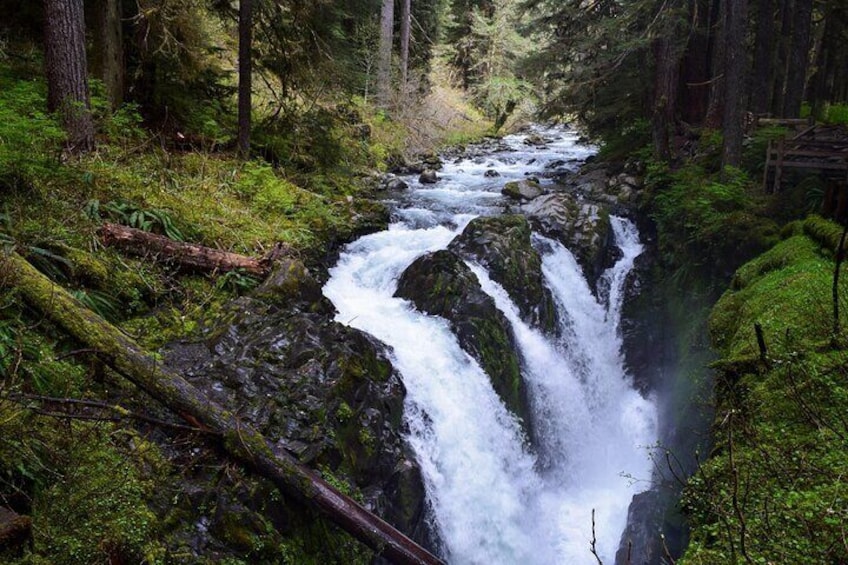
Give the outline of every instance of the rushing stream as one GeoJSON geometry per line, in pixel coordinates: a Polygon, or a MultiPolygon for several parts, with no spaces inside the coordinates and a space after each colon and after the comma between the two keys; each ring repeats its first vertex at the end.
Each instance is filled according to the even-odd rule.
{"type": "Polygon", "coordinates": [[[506,409],[478,363],[463,351],[445,320],[417,312],[409,302],[393,297],[401,273],[421,254],[445,248],[475,216],[502,213],[505,202],[499,191],[505,182],[540,173],[553,161],[581,160],[593,150],[577,143],[575,133],[562,129],[541,130],[542,135],[556,140],[544,147],[527,147],[522,136],[506,137],[507,148],[484,157],[445,165],[439,184],[423,186],[409,178],[410,188],[393,202],[395,220],[388,230],[358,239],[344,250],[323,292],[338,308],[337,320],[370,333],[391,347],[391,357],[407,388],[405,413],[412,445],[421,466],[443,554],[451,564],[585,564],[597,562],[591,552],[593,512],[597,554],[608,564],[613,563],[632,495],[650,487],[651,466],[648,449],[656,440],[656,408],[633,389],[624,369],[618,329],[625,277],[642,248],[635,228],[628,220],[613,218],[614,234],[622,258],[604,274],[600,301],[593,294],[572,254],[559,243],[536,234],[533,244],[542,253],[544,277],[557,305],[560,338],[547,336],[523,322],[507,293],[478,265],[468,265],[511,324],[519,347],[533,415],[535,445],[531,446],[512,414],[506,409]],[[486,177],[486,170],[497,170],[499,178],[486,177]]]}

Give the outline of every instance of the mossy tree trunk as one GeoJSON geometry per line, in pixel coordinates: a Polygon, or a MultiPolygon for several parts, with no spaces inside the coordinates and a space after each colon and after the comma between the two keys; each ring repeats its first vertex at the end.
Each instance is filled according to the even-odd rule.
{"type": "Polygon", "coordinates": [[[68,136],[68,149],[73,152],[84,152],[94,148],[94,128],[91,114],[87,78],[87,62],[85,46],[83,0],[44,0],[45,12],[45,63],[48,86],[48,110],[59,113],[68,136]]]}
{"type": "Polygon", "coordinates": [[[197,423],[221,434],[224,449],[232,456],[275,484],[283,492],[314,508],[353,536],[393,562],[403,564],[434,564],[442,562],[388,524],[330,485],[310,470],[299,464],[291,455],[277,450],[254,428],[242,422],[231,412],[216,404],[181,376],[165,368],[157,358],[147,353],[117,329],[80,304],[68,293],[41,274],[22,257],[14,252],[0,256],[0,286],[15,287],[25,300],[51,318],[75,338],[96,352],[104,362],[187,421],[197,423]]]}

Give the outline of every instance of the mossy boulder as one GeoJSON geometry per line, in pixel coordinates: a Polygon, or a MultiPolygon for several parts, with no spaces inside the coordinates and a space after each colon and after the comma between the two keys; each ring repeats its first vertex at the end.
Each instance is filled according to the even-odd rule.
{"type": "MultiPolygon", "coordinates": [[[[296,456],[301,462],[321,472],[327,480],[358,499],[403,532],[426,541],[424,489],[420,471],[409,446],[404,442],[403,406],[406,388],[383,352],[383,346],[367,334],[331,321],[332,310],[309,300],[316,283],[297,261],[285,262],[254,297],[243,297],[229,305],[228,323],[204,342],[173,344],[166,353],[166,361],[222,406],[236,407],[240,416],[279,448],[296,456]]],[[[235,498],[233,493],[208,492],[212,485],[201,481],[189,487],[231,509],[224,513],[205,513],[208,526],[203,532],[182,533],[183,544],[207,547],[221,544],[235,550],[257,537],[269,540],[256,529],[256,513],[267,516],[268,510],[255,492],[266,492],[262,481],[252,481],[252,487],[235,498]],[[222,517],[237,511],[247,513],[236,524],[222,517]]],[[[276,518],[272,511],[268,527],[278,533],[290,532],[293,523],[304,523],[303,509],[292,511],[287,500],[285,509],[276,518]]]]}
{"type": "Polygon", "coordinates": [[[458,255],[448,250],[440,250],[420,257],[408,267],[401,277],[395,295],[412,301],[418,309],[429,314],[440,316],[448,320],[463,349],[478,361],[489,377],[495,390],[509,410],[524,422],[526,428],[530,422],[530,413],[525,385],[520,370],[520,361],[511,328],[505,317],[497,308],[493,299],[482,290],[476,276],[458,255]]]}
{"type": "Polygon", "coordinates": [[[560,192],[542,196],[527,203],[521,207],[521,211],[528,217],[534,228],[542,233],[563,243],[575,256],[589,282],[593,287],[606,268],[614,261],[615,257],[609,208],[602,204],[582,199],[571,193],[560,192]]]}
{"type": "Polygon", "coordinates": [[[543,190],[538,181],[531,179],[524,179],[517,181],[512,181],[505,184],[501,191],[504,195],[517,200],[531,200],[540,196],[543,194],[543,190]]]}
{"type": "Polygon", "coordinates": [[[541,257],[531,244],[531,230],[527,219],[520,215],[505,215],[496,217],[483,217],[472,220],[461,234],[450,244],[449,249],[463,258],[477,263],[487,268],[493,280],[503,286],[518,308],[523,320],[547,332],[554,332],[556,327],[556,310],[550,291],[544,284],[541,257]]]}

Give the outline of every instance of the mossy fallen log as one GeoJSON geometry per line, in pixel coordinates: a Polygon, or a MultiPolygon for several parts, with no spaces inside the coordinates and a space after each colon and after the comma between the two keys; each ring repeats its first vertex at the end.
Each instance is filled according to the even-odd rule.
{"type": "Polygon", "coordinates": [[[146,352],[117,329],[80,304],[67,292],[40,273],[17,253],[0,253],[0,286],[15,287],[23,298],[65,329],[69,334],[96,351],[104,362],[187,421],[197,423],[219,433],[225,450],[260,475],[270,480],[284,493],[297,499],[314,508],[356,538],[390,561],[402,564],[437,564],[441,561],[391,526],[330,485],[287,453],[276,449],[254,428],[242,422],[231,412],[213,402],[181,376],[165,368],[158,359],[146,352]]]}
{"type": "Polygon", "coordinates": [[[166,262],[175,264],[184,269],[198,271],[215,271],[224,272],[240,270],[252,275],[263,276],[268,272],[271,261],[267,259],[258,259],[191,243],[177,241],[164,236],[116,224],[106,223],[98,230],[98,234],[105,245],[113,246],[133,255],[142,256],[154,255],[166,262]]]}

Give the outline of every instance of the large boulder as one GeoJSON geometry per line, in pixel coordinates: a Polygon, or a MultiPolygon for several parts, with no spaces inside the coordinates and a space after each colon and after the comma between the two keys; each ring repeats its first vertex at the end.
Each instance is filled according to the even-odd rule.
{"type": "Polygon", "coordinates": [[[419,175],[419,182],[423,184],[435,184],[440,180],[436,170],[430,169],[426,169],[419,175]]]}
{"type": "Polygon", "coordinates": [[[588,281],[594,286],[602,273],[615,259],[613,241],[613,236],[608,209],[596,202],[581,199],[570,193],[559,192],[540,197],[523,205],[521,209],[538,231],[563,243],[575,256],[581,266],[588,281]]]}
{"type": "Polygon", "coordinates": [[[543,283],[541,256],[531,245],[531,230],[527,219],[521,215],[504,215],[496,217],[482,217],[472,220],[461,234],[450,244],[449,249],[464,258],[486,267],[492,279],[504,287],[519,310],[524,321],[552,334],[556,329],[556,310],[550,291],[543,283]]]}
{"type": "Polygon", "coordinates": [[[543,190],[538,181],[530,179],[521,179],[523,180],[509,182],[504,185],[501,192],[508,197],[519,200],[531,200],[543,195],[543,190]]]}
{"type": "MultiPolygon", "coordinates": [[[[403,422],[404,384],[384,353],[384,346],[364,333],[332,321],[332,305],[320,298],[320,286],[299,261],[285,261],[253,297],[242,297],[231,304],[221,327],[205,341],[173,344],[166,353],[166,362],[219,404],[236,410],[241,419],[261,431],[277,448],[290,453],[340,487],[352,489],[366,506],[421,543],[430,545],[423,480],[411,449],[403,438],[406,429],[403,422]]],[[[243,479],[224,489],[218,487],[219,478],[199,472],[184,478],[179,512],[195,515],[199,503],[211,509],[200,519],[205,528],[175,532],[173,537],[202,555],[216,547],[228,548],[222,555],[239,548],[233,540],[257,538],[273,525],[273,536],[288,534],[311,515],[289,500],[270,509],[266,500],[276,496],[272,485],[257,479],[243,479]]]]}
{"type": "Polygon", "coordinates": [[[420,310],[429,314],[443,317],[449,322],[463,349],[478,361],[489,377],[495,390],[509,410],[525,424],[525,431],[529,432],[530,414],[526,389],[520,370],[520,362],[510,324],[496,306],[493,299],[482,290],[476,276],[459,256],[449,250],[440,250],[420,257],[408,267],[401,277],[395,295],[409,300],[420,310]]]}

